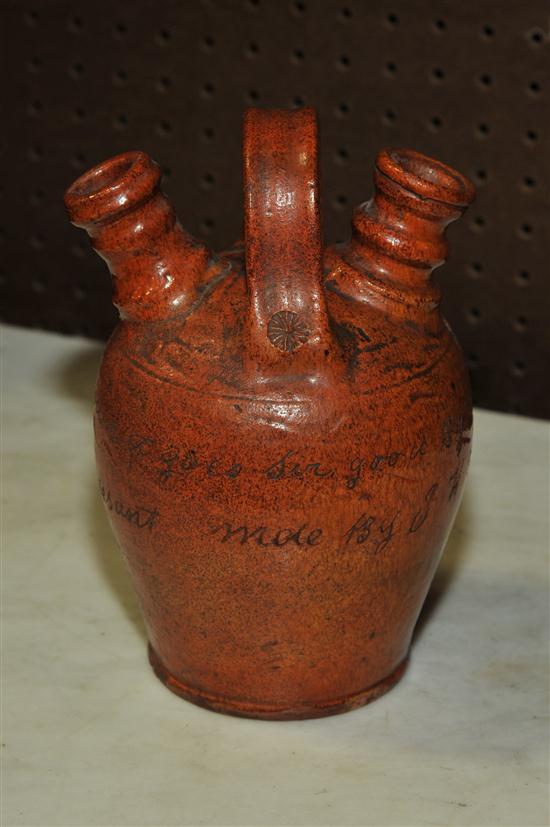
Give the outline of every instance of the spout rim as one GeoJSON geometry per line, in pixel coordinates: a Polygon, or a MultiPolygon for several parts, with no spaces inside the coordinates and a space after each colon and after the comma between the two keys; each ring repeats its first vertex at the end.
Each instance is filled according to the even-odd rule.
{"type": "Polygon", "coordinates": [[[377,169],[392,180],[419,197],[441,202],[451,206],[466,207],[475,199],[475,187],[469,179],[451,167],[431,157],[411,149],[401,148],[386,148],[379,153],[376,160],[377,169]]]}
{"type": "Polygon", "coordinates": [[[71,222],[77,226],[86,227],[98,223],[106,223],[134,209],[153,195],[160,183],[161,173],[159,166],[144,151],[136,150],[116,155],[93,167],[74,181],[65,192],[64,200],[71,222]]]}

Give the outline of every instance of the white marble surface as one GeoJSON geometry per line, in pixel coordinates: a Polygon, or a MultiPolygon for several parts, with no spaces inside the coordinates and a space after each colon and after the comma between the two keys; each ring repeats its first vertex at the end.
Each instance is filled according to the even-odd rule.
{"type": "Polygon", "coordinates": [[[137,826],[200,825],[548,825],[548,732],[547,724],[548,638],[548,425],[539,421],[477,411],[473,461],[463,505],[421,621],[408,674],[397,688],[370,706],[342,716],[314,721],[284,723],[251,721],[217,715],[180,700],[160,684],[147,665],[143,630],[126,574],[102,512],[94,473],[90,407],[101,347],[88,341],[4,328],[4,486],[3,825],[137,826]]]}

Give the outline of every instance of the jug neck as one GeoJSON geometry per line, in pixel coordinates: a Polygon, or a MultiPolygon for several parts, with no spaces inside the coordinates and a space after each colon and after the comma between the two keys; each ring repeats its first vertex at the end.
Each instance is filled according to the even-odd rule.
{"type": "Polygon", "coordinates": [[[448,166],[412,150],[389,149],[381,151],[377,157],[374,177],[375,193],[372,199],[355,210],[352,222],[352,236],[347,257],[350,262],[374,284],[378,284],[387,296],[403,300],[403,297],[433,306],[438,304],[440,296],[438,288],[431,281],[432,271],[444,263],[449,253],[449,246],[444,230],[453,221],[459,218],[474,198],[475,189],[469,180],[448,166]]]}
{"type": "Polygon", "coordinates": [[[113,300],[123,319],[134,321],[166,319],[180,314],[193,298],[195,285],[208,265],[209,251],[185,232],[177,220],[173,207],[160,189],[161,174],[158,165],[143,152],[128,152],[113,158],[85,173],[66,191],[65,202],[72,223],[88,232],[95,250],[106,262],[113,277],[113,300]]]}

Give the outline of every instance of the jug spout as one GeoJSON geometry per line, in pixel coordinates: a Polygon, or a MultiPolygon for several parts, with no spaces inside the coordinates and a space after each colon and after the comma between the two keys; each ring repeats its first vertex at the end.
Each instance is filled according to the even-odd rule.
{"type": "Polygon", "coordinates": [[[374,174],[374,195],[369,201],[358,206],[353,215],[351,240],[328,249],[325,256],[326,288],[351,298],[373,305],[397,317],[406,317],[438,330],[444,322],[439,311],[441,290],[431,277],[433,270],[445,263],[450,248],[445,235],[447,225],[459,218],[474,199],[475,187],[465,176],[441,162],[415,151],[406,149],[384,149],[377,156],[374,174]]]}
{"type": "Polygon", "coordinates": [[[144,152],[135,151],[116,156],[93,168],[75,181],[65,193],[65,204],[72,223],[85,229],[90,236],[95,250],[107,263],[113,278],[113,300],[124,320],[139,321],[170,318],[181,313],[195,296],[195,287],[208,264],[210,254],[206,247],[194,240],[180,225],[171,204],[160,190],[161,173],[157,164],[144,152]]]}
{"type": "Polygon", "coordinates": [[[439,291],[431,282],[431,272],[444,263],[449,253],[449,245],[444,233],[447,225],[459,218],[475,197],[475,187],[465,176],[436,160],[412,150],[402,149],[384,149],[377,155],[374,177],[375,193],[371,200],[357,209],[354,214],[351,252],[360,266],[371,278],[399,291],[412,292],[420,299],[424,292],[437,299],[439,291]]]}

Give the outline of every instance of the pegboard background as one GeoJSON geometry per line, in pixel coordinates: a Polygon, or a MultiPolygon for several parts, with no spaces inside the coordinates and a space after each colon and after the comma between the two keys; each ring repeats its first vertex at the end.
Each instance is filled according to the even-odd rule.
{"type": "Polygon", "coordinates": [[[163,165],[166,187],[184,226],[216,248],[228,247],[241,233],[241,120],[244,106],[315,106],[319,112],[322,140],[322,185],[326,241],[333,242],[347,235],[352,206],[370,197],[372,166],[377,150],[385,145],[407,146],[438,157],[470,176],[478,187],[478,199],[464,220],[450,230],[453,254],[440,275],[448,317],[467,355],[477,405],[549,418],[548,364],[550,355],[548,198],[549,188],[549,9],[546,0],[370,0],[127,0],[84,2],[77,0],[3,0],[5,116],[2,134],[2,318],[12,323],[106,338],[115,322],[106,267],[90,250],[86,236],[68,225],[62,205],[63,188],[88,167],[125,149],[143,148],[163,165]]]}

